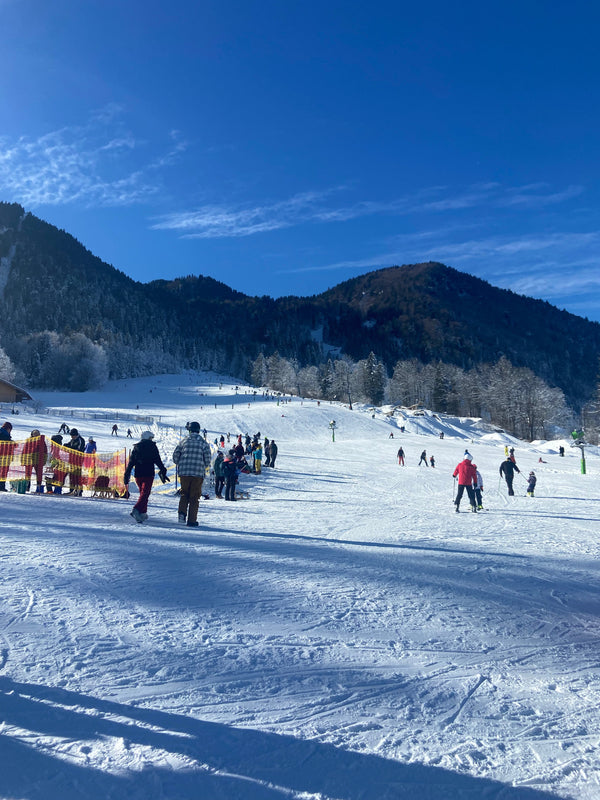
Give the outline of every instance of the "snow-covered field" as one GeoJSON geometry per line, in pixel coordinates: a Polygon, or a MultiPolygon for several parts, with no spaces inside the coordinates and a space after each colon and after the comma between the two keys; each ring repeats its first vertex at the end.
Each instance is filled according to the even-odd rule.
{"type": "MultiPolygon", "coordinates": [[[[117,412],[121,432],[131,425],[137,434],[149,425],[127,421],[127,415],[153,414],[158,446],[168,458],[185,422],[196,418],[210,435],[260,432],[279,443],[277,469],[242,479],[252,498],[232,505],[213,498],[201,503],[199,530],[178,525],[173,484],[155,484],[147,523],[138,526],[128,515],[133,502],[11,493],[0,496],[0,797],[14,800],[129,799],[150,800],[281,799],[324,800],[568,798],[595,800],[600,796],[600,457],[596,448],[587,449],[587,475],[580,474],[579,450],[558,457],[558,442],[525,444],[466,420],[396,415],[296,399],[286,404],[232,389],[231,379],[185,375],[125,381],[86,395],[39,395],[45,405],[75,409],[65,420],[108,452],[118,446],[109,429],[117,412]],[[485,478],[484,513],[454,513],[452,473],[467,445],[485,478]],[[514,444],[520,471],[538,473],[536,497],[525,497],[526,480],[516,475],[516,496],[509,498],[498,473],[506,442],[514,444]],[[94,420],[77,417],[77,409],[105,410],[109,419],[94,420]],[[436,469],[417,466],[422,449],[436,457],[436,469]],[[408,455],[406,468],[397,465],[396,452],[401,443],[408,455]],[[335,443],[328,424],[336,419],[335,443]]],[[[64,419],[39,414],[4,415],[15,425],[12,438],[21,439],[35,426],[51,436],[64,419]]]]}

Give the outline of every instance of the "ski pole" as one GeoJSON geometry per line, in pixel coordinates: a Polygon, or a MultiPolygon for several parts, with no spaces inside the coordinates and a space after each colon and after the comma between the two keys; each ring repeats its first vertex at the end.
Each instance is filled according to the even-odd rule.
{"type": "Polygon", "coordinates": [[[454,477],[453,484],[453,502],[454,502],[456,495],[456,483],[457,479],[458,478],[454,477]]]}

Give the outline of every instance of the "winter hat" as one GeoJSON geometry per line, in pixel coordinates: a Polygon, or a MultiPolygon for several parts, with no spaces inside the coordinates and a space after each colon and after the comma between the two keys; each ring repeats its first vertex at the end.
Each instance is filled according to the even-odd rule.
{"type": "Polygon", "coordinates": [[[230,449],[228,455],[232,457],[235,456],[235,452],[232,448],[231,451],[230,449]]]}
{"type": "Polygon", "coordinates": [[[31,431],[31,437],[37,437],[41,436],[41,434],[39,430],[37,429],[35,429],[31,431]]]}
{"type": "Polygon", "coordinates": [[[75,428],[71,428],[70,433],[72,437],[78,436],[79,434],[78,430],[75,428]]]}
{"type": "Polygon", "coordinates": [[[199,423],[194,421],[189,424],[189,431],[199,433],[200,431],[200,427],[199,423]]]}
{"type": "Polygon", "coordinates": [[[466,453],[465,456],[465,460],[473,461],[472,460],[473,456],[469,453],[466,453]]]}
{"type": "Polygon", "coordinates": [[[149,440],[154,438],[154,434],[150,431],[146,431],[142,432],[141,437],[142,440],[149,440]]]}
{"type": "Polygon", "coordinates": [[[51,441],[58,444],[62,444],[63,439],[62,435],[58,434],[51,436],[51,441]]]}

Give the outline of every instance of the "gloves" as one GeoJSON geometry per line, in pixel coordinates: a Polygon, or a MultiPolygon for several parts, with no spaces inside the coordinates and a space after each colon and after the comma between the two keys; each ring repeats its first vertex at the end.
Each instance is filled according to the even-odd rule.
{"type": "Polygon", "coordinates": [[[170,482],[170,480],[167,476],[166,469],[164,470],[159,470],[159,477],[162,483],[170,482]]]}

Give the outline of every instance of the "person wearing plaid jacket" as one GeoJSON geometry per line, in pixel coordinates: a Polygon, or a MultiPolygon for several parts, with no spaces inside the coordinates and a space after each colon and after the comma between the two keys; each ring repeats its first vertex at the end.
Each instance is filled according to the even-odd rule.
{"type": "Polygon", "coordinates": [[[197,516],[200,496],[205,475],[211,463],[211,450],[208,444],[200,435],[200,427],[198,422],[190,422],[189,427],[189,435],[178,444],[173,453],[173,461],[177,465],[181,488],[178,515],[179,522],[185,522],[190,527],[198,527],[197,516]]]}

